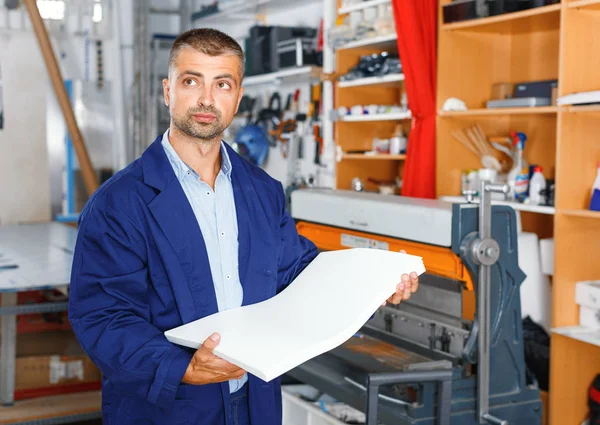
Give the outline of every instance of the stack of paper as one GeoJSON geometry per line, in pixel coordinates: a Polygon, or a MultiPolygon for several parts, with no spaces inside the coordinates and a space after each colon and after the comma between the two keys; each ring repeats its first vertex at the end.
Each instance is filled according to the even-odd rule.
{"type": "Polygon", "coordinates": [[[261,303],[221,312],[165,332],[168,341],[196,349],[214,332],[218,332],[222,339],[213,353],[268,382],[310,359],[341,345],[362,327],[383,302],[394,293],[402,275],[415,271],[420,275],[425,272],[422,258],[390,251],[361,248],[321,253],[286,289],[276,296],[261,303]]]}

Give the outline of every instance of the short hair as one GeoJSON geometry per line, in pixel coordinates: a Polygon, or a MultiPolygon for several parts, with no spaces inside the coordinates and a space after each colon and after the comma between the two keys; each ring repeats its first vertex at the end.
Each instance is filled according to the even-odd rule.
{"type": "Polygon", "coordinates": [[[168,67],[170,73],[179,53],[182,49],[189,48],[210,56],[233,55],[238,57],[240,64],[239,74],[240,76],[240,81],[244,79],[245,61],[244,53],[238,42],[228,35],[215,29],[207,28],[196,28],[185,32],[179,35],[174,42],[169,54],[168,67]]]}

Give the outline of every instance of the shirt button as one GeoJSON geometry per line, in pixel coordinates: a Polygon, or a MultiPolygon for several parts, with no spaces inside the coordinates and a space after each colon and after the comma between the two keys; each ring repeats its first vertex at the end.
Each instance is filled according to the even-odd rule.
{"type": "Polygon", "coordinates": [[[230,279],[230,275],[227,275],[226,278],[229,279],[230,279]]]}
{"type": "Polygon", "coordinates": [[[210,195],[210,192],[206,192],[206,195],[210,195]]]}
{"type": "Polygon", "coordinates": [[[225,232],[221,232],[221,236],[225,236],[225,232]]]}

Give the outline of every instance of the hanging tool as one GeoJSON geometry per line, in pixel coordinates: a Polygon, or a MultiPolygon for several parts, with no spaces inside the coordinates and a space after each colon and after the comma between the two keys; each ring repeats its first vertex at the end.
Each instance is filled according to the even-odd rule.
{"type": "Polygon", "coordinates": [[[313,126],[313,134],[315,141],[315,152],[314,163],[321,166],[321,157],[323,150],[323,139],[321,129],[321,127],[318,123],[313,126]]]}

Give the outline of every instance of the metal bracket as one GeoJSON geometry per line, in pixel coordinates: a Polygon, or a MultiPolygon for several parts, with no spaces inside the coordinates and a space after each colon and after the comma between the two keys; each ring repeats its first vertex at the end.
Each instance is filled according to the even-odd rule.
{"type": "Polygon", "coordinates": [[[438,394],[437,425],[449,425],[450,421],[452,388],[452,369],[445,369],[441,370],[421,371],[369,374],[367,378],[367,388],[368,386],[366,416],[367,420],[366,425],[377,425],[379,394],[379,389],[382,385],[434,382],[438,382],[438,394]]]}

